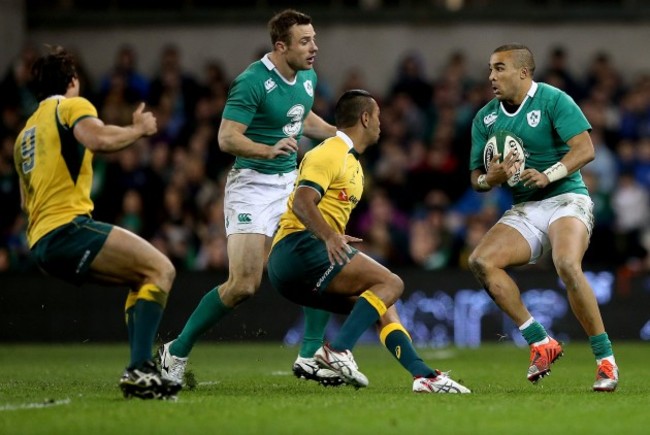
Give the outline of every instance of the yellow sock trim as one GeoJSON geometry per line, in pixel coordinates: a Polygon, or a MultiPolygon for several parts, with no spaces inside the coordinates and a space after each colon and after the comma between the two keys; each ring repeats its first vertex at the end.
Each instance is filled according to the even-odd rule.
{"type": "Polygon", "coordinates": [[[137,299],[138,293],[139,292],[130,290],[128,294],[126,299],[124,311],[125,311],[125,323],[128,324],[128,317],[126,313],[129,309],[135,306],[137,299]]]}
{"type": "Polygon", "coordinates": [[[412,339],[410,335],[406,329],[399,323],[391,323],[387,325],[380,331],[380,341],[381,341],[383,345],[385,345],[385,341],[388,335],[392,332],[397,330],[401,330],[412,342],[412,339]]]}
{"type": "Polygon", "coordinates": [[[125,304],[125,309],[124,307],[125,312],[136,304],[137,296],[138,298],[138,292],[136,291],[132,291],[132,290],[128,292],[127,298],[125,304]]]}
{"type": "Polygon", "coordinates": [[[367,290],[360,295],[360,296],[368,301],[376,310],[381,317],[387,310],[387,308],[383,301],[378,297],[370,290],[367,290]]]}
{"type": "Polygon", "coordinates": [[[168,296],[168,294],[160,289],[159,287],[154,284],[146,284],[139,288],[137,295],[137,299],[140,299],[157,303],[165,308],[168,296]]]}

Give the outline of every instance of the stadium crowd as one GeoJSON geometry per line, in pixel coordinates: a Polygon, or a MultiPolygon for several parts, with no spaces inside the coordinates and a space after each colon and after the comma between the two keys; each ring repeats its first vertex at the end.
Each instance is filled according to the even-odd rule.
{"type": "MultiPolygon", "coordinates": [[[[137,54],[128,44],[116,49],[114,67],[102,77],[90,77],[81,70],[82,94],[96,105],[104,122],[126,126],[136,105],[143,100],[158,119],[159,133],[117,154],[95,156],[93,193],[96,219],[120,225],[146,238],[170,258],[179,270],[226,270],[227,258],[223,208],[224,181],[234,157],[219,150],[217,133],[230,82],[219,59],[207,63],[199,77],[188,73],[178,48],[170,44],[161,48],[159,69],[153,77],[138,71],[137,54]]],[[[504,188],[476,194],[468,184],[471,118],[493,96],[486,74],[475,78],[469,73],[464,52],[459,51],[450,56],[443,71],[427,72],[417,52],[405,53],[398,63],[389,89],[372,90],[381,107],[381,142],[364,153],[367,191],[346,232],[364,239],[359,248],[383,264],[394,266],[414,265],[429,270],[467,267],[467,259],[474,245],[510,205],[510,195],[504,188]]],[[[581,170],[595,204],[596,223],[584,266],[623,268],[636,271],[650,271],[650,73],[625,80],[607,52],[595,55],[583,76],[577,77],[567,67],[567,52],[560,46],[538,61],[535,79],[565,89],[579,104],[591,123],[596,159],[581,170]]],[[[13,143],[23,124],[38,104],[30,90],[30,66],[38,54],[37,48],[28,44],[0,79],[0,205],[0,271],[29,271],[32,267],[24,233],[26,222],[20,210],[20,195],[13,160],[13,143]]],[[[332,123],[334,102],[345,89],[367,88],[362,69],[353,68],[345,72],[339,90],[328,85],[328,78],[320,74],[314,111],[332,123]]],[[[302,140],[301,153],[316,144],[302,140]]],[[[544,261],[536,267],[549,267],[544,261]]]]}

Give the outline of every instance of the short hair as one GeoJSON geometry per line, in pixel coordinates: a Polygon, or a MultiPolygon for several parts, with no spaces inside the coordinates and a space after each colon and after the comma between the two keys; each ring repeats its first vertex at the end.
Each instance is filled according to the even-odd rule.
{"type": "Polygon", "coordinates": [[[50,53],[40,57],[35,61],[32,67],[32,74],[33,80],[32,84],[35,95],[39,101],[53,95],[64,95],[73,79],[78,77],[76,66],[76,62],[73,56],[60,46],[49,47],[50,53]]]}
{"type": "Polygon", "coordinates": [[[339,99],[335,108],[335,123],[337,128],[348,128],[353,126],[358,122],[359,118],[363,112],[367,112],[372,113],[374,108],[372,95],[367,91],[360,89],[353,89],[345,92],[343,94],[339,99]]]}
{"type": "Polygon", "coordinates": [[[278,13],[271,18],[268,23],[268,27],[271,39],[272,45],[279,41],[290,44],[291,38],[290,28],[294,25],[307,25],[312,23],[312,18],[308,15],[293,9],[287,9],[279,13],[278,13]]]}
{"type": "Polygon", "coordinates": [[[501,52],[514,51],[516,52],[514,59],[517,67],[526,67],[529,71],[532,78],[536,67],[533,54],[531,50],[526,46],[522,44],[516,43],[512,43],[510,44],[506,44],[499,47],[494,50],[493,53],[501,52]]]}

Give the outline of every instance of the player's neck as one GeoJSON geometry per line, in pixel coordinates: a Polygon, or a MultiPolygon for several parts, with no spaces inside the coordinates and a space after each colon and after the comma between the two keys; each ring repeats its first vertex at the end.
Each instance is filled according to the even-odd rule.
{"type": "Polygon", "coordinates": [[[287,81],[291,82],[295,79],[297,72],[285,61],[283,57],[276,52],[271,52],[269,55],[269,59],[274,65],[278,73],[287,81]]]}

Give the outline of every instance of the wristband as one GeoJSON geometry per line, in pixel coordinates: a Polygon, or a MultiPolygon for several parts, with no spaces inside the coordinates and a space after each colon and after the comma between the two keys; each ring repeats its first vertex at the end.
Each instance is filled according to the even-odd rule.
{"type": "Polygon", "coordinates": [[[486,178],[487,178],[486,174],[482,174],[478,176],[477,183],[480,188],[486,190],[490,190],[492,186],[487,182],[486,178]]]}
{"type": "Polygon", "coordinates": [[[543,172],[548,178],[550,183],[556,181],[565,177],[568,173],[566,166],[562,162],[558,162],[547,169],[543,172]]]}

